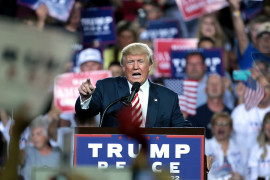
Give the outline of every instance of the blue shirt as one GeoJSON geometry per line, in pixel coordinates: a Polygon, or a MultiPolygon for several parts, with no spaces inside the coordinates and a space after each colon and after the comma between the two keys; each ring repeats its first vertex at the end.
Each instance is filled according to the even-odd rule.
{"type": "Polygon", "coordinates": [[[270,62],[270,58],[266,56],[262,53],[256,48],[253,46],[251,42],[249,42],[247,47],[244,52],[242,56],[240,53],[238,45],[237,48],[237,56],[238,62],[240,69],[248,69],[252,68],[252,63],[253,65],[254,60],[264,60],[268,62],[270,62]]]}

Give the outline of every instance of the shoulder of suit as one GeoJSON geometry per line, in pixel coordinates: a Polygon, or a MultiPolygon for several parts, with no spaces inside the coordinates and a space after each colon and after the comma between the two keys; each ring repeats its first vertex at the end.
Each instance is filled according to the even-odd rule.
{"type": "Polygon", "coordinates": [[[124,77],[108,77],[110,78],[105,78],[101,80],[97,81],[99,82],[104,83],[114,83],[122,81],[126,81],[126,78],[124,77]]]}
{"type": "Polygon", "coordinates": [[[175,94],[173,95],[178,94],[176,93],[163,85],[158,84],[151,82],[150,81],[150,86],[151,86],[159,91],[161,91],[162,93],[173,94],[171,95],[175,94]]]}

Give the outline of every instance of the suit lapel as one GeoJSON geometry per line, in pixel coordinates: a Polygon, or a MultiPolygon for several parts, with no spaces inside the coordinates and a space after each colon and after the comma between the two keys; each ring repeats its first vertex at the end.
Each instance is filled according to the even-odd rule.
{"type": "Polygon", "coordinates": [[[118,88],[119,86],[118,91],[118,98],[120,98],[124,96],[130,95],[129,88],[127,81],[127,79],[123,77],[120,77],[118,80],[118,88]]]}
{"type": "Polygon", "coordinates": [[[158,93],[157,89],[156,89],[154,84],[149,81],[150,85],[149,90],[148,109],[147,110],[146,127],[154,127],[155,125],[158,111],[159,103],[158,93]]]}

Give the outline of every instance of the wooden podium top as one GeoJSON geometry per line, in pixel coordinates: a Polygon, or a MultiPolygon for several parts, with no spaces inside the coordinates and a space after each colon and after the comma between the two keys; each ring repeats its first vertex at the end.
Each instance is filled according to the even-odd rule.
{"type": "MultiPolygon", "coordinates": [[[[155,134],[174,135],[205,135],[205,128],[192,127],[180,128],[172,127],[170,128],[142,128],[144,134],[155,134]]],[[[113,127],[76,127],[75,130],[75,134],[122,134],[119,128],[113,127]]]]}

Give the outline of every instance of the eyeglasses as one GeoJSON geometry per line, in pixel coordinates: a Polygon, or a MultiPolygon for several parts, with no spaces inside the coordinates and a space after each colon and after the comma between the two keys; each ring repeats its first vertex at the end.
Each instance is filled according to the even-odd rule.
{"type": "Polygon", "coordinates": [[[229,122],[222,121],[219,121],[215,122],[215,125],[220,126],[228,126],[229,124],[229,122]]]}

